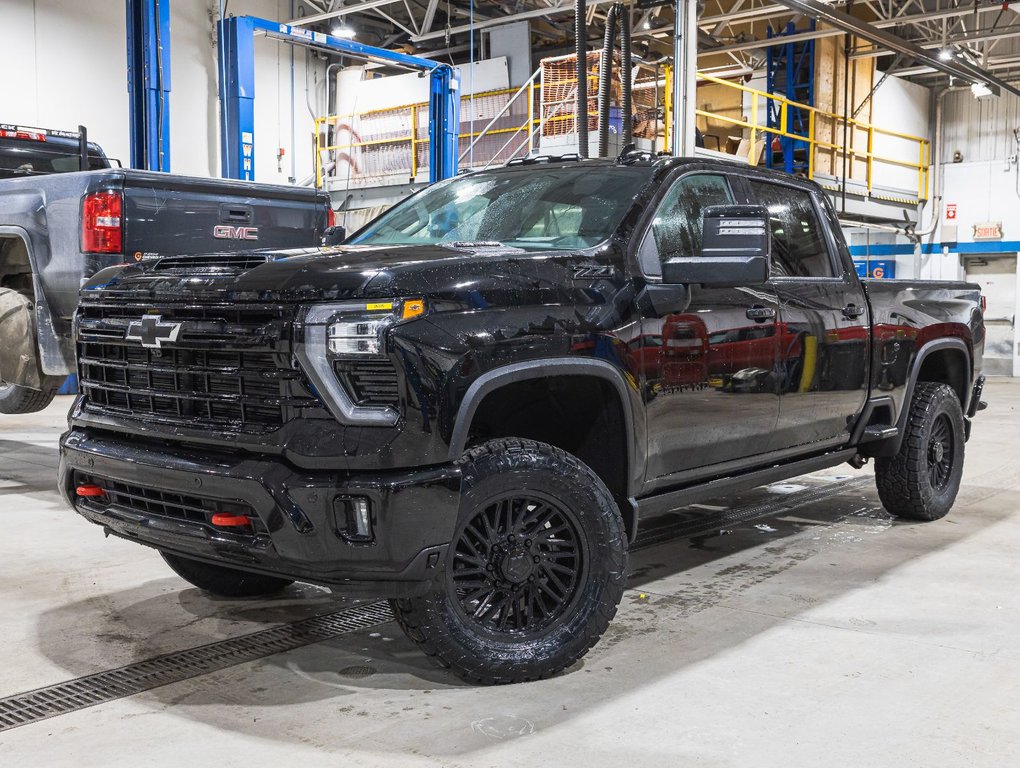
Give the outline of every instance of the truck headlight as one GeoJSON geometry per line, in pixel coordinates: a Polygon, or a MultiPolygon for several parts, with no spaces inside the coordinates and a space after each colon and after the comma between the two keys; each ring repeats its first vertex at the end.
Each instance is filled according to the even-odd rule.
{"type": "Polygon", "coordinates": [[[385,355],[387,333],[396,323],[421,316],[426,312],[423,298],[350,301],[308,306],[297,324],[297,338],[294,350],[295,357],[311,383],[328,408],[342,424],[393,425],[399,416],[395,408],[383,404],[360,405],[342,385],[333,366],[347,360],[346,365],[354,365],[358,360],[385,355]]]}
{"type": "Polygon", "coordinates": [[[424,313],[424,301],[420,299],[406,299],[359,304],[348,304],[335,306],[338,310],[327,328],[328,352],[340,357],[369,355],[385,354],[385,336],[390,327],[400,320],[412,319],[424,313]]]}

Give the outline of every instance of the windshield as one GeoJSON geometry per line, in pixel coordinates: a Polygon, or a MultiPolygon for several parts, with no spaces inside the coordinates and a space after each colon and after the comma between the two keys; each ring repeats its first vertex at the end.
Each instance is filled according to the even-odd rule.
{"type": "Polygon", "coordinates": [[[607,239],[617,227],[639,191],[650,176],[650,169],[618,166],[579,166],[568,168],[528,166],[510,171],[482,172],[437,183],[392,209],[369,224],[348,242],[356,244],[380,245],[384,244],[423,245],[458,242],[495,242],[528,250],[567,250],[591,247],[607,239]]]}

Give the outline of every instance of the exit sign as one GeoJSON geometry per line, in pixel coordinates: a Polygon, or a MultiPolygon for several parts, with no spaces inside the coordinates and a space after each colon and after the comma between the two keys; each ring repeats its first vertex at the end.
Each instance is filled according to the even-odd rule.
{"type": "Polygon", "coordinates": [[[1001,240],[1003,235],[1001,222],[986,222],[973,225],[973,238],[975,241],[982,240],[1001,240]]]}

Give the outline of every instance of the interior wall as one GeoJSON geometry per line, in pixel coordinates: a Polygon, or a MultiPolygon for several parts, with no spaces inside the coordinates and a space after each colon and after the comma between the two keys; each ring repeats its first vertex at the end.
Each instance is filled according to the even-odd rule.
{"type": "Polygon", "coordinates": [[[1020,97],[1004,92],[998,97],[976,100],[968,88],[947,92],[944,97],[943,108],[944,119],[942,157],[945,162],[952,162],[955,154],[959,153],[964,163],[1003,160],[1018,154],[1020,147],[1013,131],[1020,128],[1020,97]]]}
{"type": "MultiPolygon", "coordinates": [[[[129,152],[125,3],[119,0],[3,0],[0,45],[5,60],[0,91],[0,117],[1,121],[72,131],[81,123],[88,127],[90,138],[127,165],[129,152]],[[13,72],[11,62],[19,62],[19,72],[13,72]]],[[[306,49],[262,38],[255,43],[255,153],[257,181],[286,183],[292,175],[300,179],[314,172],[314,112],[325,115],[325,62],[306,49]],[[285,153],[279,162],[277,157],[281,147],[285,153]]],[[[218,0],[171,0],[171,171],[200,176],[219,176],[218,83],[214,23],[219,6],[218,0]]],[[[290,0],[231,0],[229,12],[286,21],[301,12],[301,5],[290,0]]]]}

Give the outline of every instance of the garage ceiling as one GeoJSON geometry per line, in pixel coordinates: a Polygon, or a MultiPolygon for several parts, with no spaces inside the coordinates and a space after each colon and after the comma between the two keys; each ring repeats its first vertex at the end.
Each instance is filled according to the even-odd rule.
{"type": "MultiPolygon", "coordinates": [[[[941,62],[964,69],[981,69],[1006,82],[1020,78],[1020,2],[985,0],[853,0],[836,3],[808,0],[850,15],[910,44],[928,52],[934,63],[877,40],[854,39],[853,57],[879,57],[878,68],[927,85],[967,85],[937,65],[941,62]]],[[[568,52],[572,45],[573,0],[483,0],[408,0],[300,0],[298,23],[326,31],[342,22],[355,30],[361,42],[386,47],[403,47],[415,53],[466,61],[470,29],[481,30],[520,20],[530,21],[534,58],[568,52]]],[[[769,29],[780,30],[789,22],[805,19],[802,2],[781,3],[770,0],[703,0],[699,4],[699,68],[722,75],[749,74],[762,65],[769,29]]],[[[672,54],[673,4],[659,0],[635,0],[631,3],[636,56],[650,64],[672,54]]],[[[612,0],[587,0],[592,43],[601,39],[605,17],[612,0]]],[[[843,31],[822,25],[809,35],[819,37],[842,35],[843,31]]]]}

